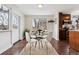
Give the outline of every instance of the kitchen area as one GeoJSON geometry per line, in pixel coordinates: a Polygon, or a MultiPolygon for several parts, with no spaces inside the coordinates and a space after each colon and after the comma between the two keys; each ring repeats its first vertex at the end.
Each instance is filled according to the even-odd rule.
{"type": "Polygon", "coordinates": [[[77,51],[79,51],[79,15],[72,15],[72,21],[71,19],[72,23],[72,29],[69,30],[69,41],[70,47],[76,50],[77,51]]]}
{"type": "Polygon", "coordinates": [[[71,15],[69,14],[65,14],[60,12],[59,15],[59,38],[60,40],[64,40],[69,41],[69,31],[71,24],[71,15]]]}
{"type": "Polygon", "coordinates": [[[61,12],[59,14],[59,40],[63,40],[69,43],[69,46],[77,51],[79,51],[79,15],[77,15],[74,13],[69,14],[65,14],[61,12]]]}

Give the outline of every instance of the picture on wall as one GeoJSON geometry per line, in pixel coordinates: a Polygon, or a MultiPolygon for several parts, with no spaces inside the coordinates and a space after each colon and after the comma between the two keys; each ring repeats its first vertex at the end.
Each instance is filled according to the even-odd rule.
{"type": "Polygon", "coordinates": [[[13,28],[18,28],[19,24],[18,25],[19,20],[18,22],[20,16],[19,16],[15,14],[13,14],[12,17],[12,24],[13,28]]]}
{"type": "Polygon", "coordinates": [[[0,30],[9,30],[9,9],[6,7],[2,5],[0,7],[0,30]]]}
{"type": "Polygon", "coordinates": [[[35,18],[37,19],[33,19],[32,22],[32,27],[34,27],[38,29],[48,30],[47,29],[47,19],[45,18],[35,18]]]}

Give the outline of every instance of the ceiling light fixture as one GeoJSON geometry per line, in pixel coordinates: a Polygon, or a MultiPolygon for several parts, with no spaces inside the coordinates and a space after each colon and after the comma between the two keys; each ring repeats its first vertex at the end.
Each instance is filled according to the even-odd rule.
{"type": "Polygon", "coordinates": [[[41,8],[44,6],[41,4],[39,4],[38,7],[41,8]]]}

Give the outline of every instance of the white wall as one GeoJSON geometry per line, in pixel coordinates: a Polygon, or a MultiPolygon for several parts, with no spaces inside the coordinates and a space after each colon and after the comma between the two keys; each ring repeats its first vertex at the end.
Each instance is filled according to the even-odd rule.
{"type": "MultiPolygon", "coordinates": [[[[0,53],[4,52],[6,50],[11,47],[12,47],[12,42],[11,38],[12,40],[11,35],[11,29],[8,31],[4,31],[0,32],[0,53]]],[[[20,25],[20,39],[22,39],[22,36],[24,28],[24,15],[18,10],[19,9],[12,5],[6,5],[4,6],[8,6],[7,7],[12,9],[12,12],[14,12],[18,15],[21,16],[20,25]]],[[[10,18],[10,20],[11,20],[11,19],[10,18]]],[[[11,24],[10,23],[10,25],[11,25],[11,24]]],[[[11,27],[10,26],[10,28],[11,28],[11,27]]],[[[16,39],[16,38],[15,37],[15,39],[16,39]]]]}
{"type": "Polygon", "coordinates": [[[79,15],[79,10],[71,12],[71,15],[79,15]]]}
{"type": "Polygon", "coordinates": [[[7,32],[9,31],[5,32],[0,32],[0,53],[4,52],[4,51],[12,46],[11,43],[11,32],[7,32]]]}
{"type": "Polygon", "coordinates": [[[53,31],[53,37],[57,40],[59,40],[59,16],[57,12],[55,15],[54,13],[54,19],[55,21],[53,31]]]}

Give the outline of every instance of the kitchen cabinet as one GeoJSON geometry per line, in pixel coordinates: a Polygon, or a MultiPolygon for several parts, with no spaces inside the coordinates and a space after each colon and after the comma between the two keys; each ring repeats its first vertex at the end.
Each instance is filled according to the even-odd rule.
{"type": "Polygon", "coordinates": [[[70,47],[78,51],[79,51],[79,31],[69,31],[69,41],[70,47]]]}
{"type": "Polygon", "coordinates": [[[60,40],[64,40],[65,38],[65,30],[63,29],[59,29],[59,36],[60,34],[59,38],[60,40]]]}
{"type": "Polygon", "coordinates": [[[64,14],[60,12],[59,15],[59,28],[62,28],[62,25],[65,23],[70,23],[71,18],[71,14],[64,14]]]}
{"type": "Polygon", "coordinates": [[[66,24],[64,23],[69,24],[71,23],[70,19],[71,21],[71,15],[69,14],[63,14],[61,11],[59,14],[59,39],[62,40],[66,40],[67,38],[67,41],[69,37],[68,37],[69,35],[68,30],[67,32],[65,28],[63,31],[63,25],[64,25],[66,24]]]}
{"type": "Polygon", "coordinates": [[[69,14],[63,14],[63,20],[71,20],[71,15],[69,14]]]}
{"type": "Polygon", "coordinates": [[[63,17],[62,19],[63,14],[61,13],[59,13],[59,28],[62,28],[63,22],[63,17]]]}

